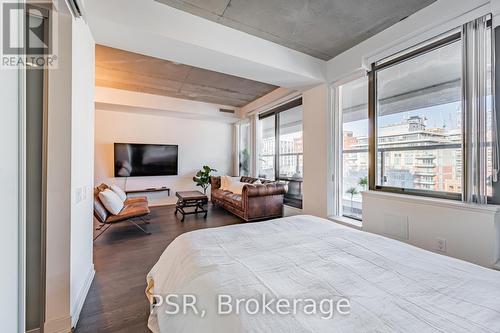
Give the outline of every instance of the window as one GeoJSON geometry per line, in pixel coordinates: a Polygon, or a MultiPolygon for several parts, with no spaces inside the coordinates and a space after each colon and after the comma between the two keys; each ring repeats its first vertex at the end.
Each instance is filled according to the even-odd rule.
{"type": "Polygon", "coordinates": [[[368,76],[335,86],[336,111],[334,121],[335,126],[333,183],[334,189],[334,215],[362,219],[362,191],[366,189],[453,199],[477,203],[500,203],[500,183],[496,181],[499,168],[498,133],[493,103],[492,75],[495,71],[492,61],[491,28],[491,17],[485,16],[465,24],[461,28],[373,64],[368,76]]]}
{"type": "Polygon", "coordinates": [[[250,172],[251,164],[250,166],[251,158],[251,142],[250,138],[251,134],[251,130],[250,123],[246,122],[239,125],[239,143],[238,141],[239,149],[239,176],[249,176],[250,172]]]}
{"type": "Polygon", "coordinates": [[[430,50],[423,51],[417,55],[376,70],[376,90],[375,94],[376,108],[376,142],[377,148],[375,186],[402,189],[409,191],[439,192],[454,195],[461,195],[462,173],[462,122],[463,114],[461,98],[462,82],[462,41],[458,38],[446,42],[430,50]]]}
{"type": "Polygon", "coordinates": [[[287,184],[287,192],[285,195],[285,204],[302,209],[303,158],[302,99],[297,99],[260,115],[259,126],[259,169],[258,177],[279,181],[287,184]]]}
{"type": "Polygon", "coordinates": [[[454,199],[483,204],[494,201],[493,184],[496,180],[499,167],[498,134],[493,107],[492,75],[493,71],[491,43],[491,17],[488,15],[464,24],[461,29],[409,51],[402,55],[397,55],[372,65],[369,88],[370,98],[369,108],[370,132],[374,133],[369,140],[370,153],[369,184],[370,189],[454,199]]]}
{"type": "Polygon", "coordinates": [[[303,179],[303,144],[302,121],[302,107],[298,106],[289,110],[281,112],[279,115],[279,179],[303,179]]]}
{"type": "Polygon", "coordinates": [[[341,160],[340,164],[342,177],[340,180],[341,185],[339,198],[341,198],[339,215],[357,219],[362,219],[362,200],[361,191],[368,189],[368,88],[368,81],[366,77],[362,77],[339,87],[338,94],[340,102],[341,132],[342,137],[341,144],[341,160]]]}
{"type": "Polygon", "coordinates": [[[259,132],[259,136],[260,140],[259,145],[260,150],[259,153],[259,173],[258,177],[273,180],[275,180],[275,152],[276,136],[275,119],[275,115],[271,115],[267,117],[260,120],[259,132]]]}

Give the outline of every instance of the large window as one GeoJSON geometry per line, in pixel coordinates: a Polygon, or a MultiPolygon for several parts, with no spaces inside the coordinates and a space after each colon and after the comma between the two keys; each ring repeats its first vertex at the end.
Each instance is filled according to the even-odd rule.
{"type": "Polygon", "coordinates": [[[239,140],[238,144],[239,150],[239,176],[249,176],[251,171],[250,169],[251,167],[251,129],[250,122],[244,122],[239,125],[239,140]]]}
{"type": "Polygon", "coordinates": [[[485,16],[465,24],[454,32],[409,51],[374,64],[370,73],[370,90],[369,116],[372,135],[369,140],[370,152],[370,189],[455,199],[483,204],[490,203],[499,162],[498,158],[497,131],[493,108],[491,41],[491,17],[485,16]]]}
{"type": "Polygon", "coordinates": [[[340,165],[341,169],[340,190],[340,215],[357,219],[362,219],[362,197],[361,192],[368,189],[368,80],[366,76],[350,82],[339,87],[338,91],[338,95],[340,103],[341,131],[341,158],[340,165]]]}
{"type": "Polygon", "coordinates": [[[287,184],[287,192],[285,195],[285,204],[302,209],[303,158],[302,100],[298,99],[288,103],[275,109],[260,115],[259,126],[259,177],[269,179],[276,180],[287,184]]]}
{"type": "Polygon", "coordinates": [[[275,161],[276,129],[275,124],[276,116],[273,114],[269,116],[260,120],[259,133],[259,139],[260,137],[259,146],[259,177],[272,180],[275,180],[275,161]]]}
{"type": "Polygon", "coordinates": [[[463,114],[461,98],[462,82],[462,44],[460,38],[438,45],[432,49],[382,68],[376,71],[376,143],[377,147],[376,164],[376,186],[402,189],[412,192],[439,192],[445,194],[460,195],[462,190],[462,124],[463,114]]]}
{"type": "Polygon", "coordinates": [[[491,19],[486,16],[464,24],[461,28],[373,64],[368,76],[336,86],[335,151],[334,170],[335,214],[358,219],[362,217],[362,191],[366,189],[453,199],[483,204],[498,203],[499,194],[497,176],[500,163],[498,149],[498,133],[493,105],[492,75],[495,70],[492,62],[491,19]]]}

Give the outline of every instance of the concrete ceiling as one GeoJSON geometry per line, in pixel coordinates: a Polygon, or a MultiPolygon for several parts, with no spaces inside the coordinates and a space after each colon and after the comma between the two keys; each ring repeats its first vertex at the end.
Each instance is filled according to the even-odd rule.
{"type": "Polygon", "coordinates": [[[178,98],[206,102],[226,106],[241,107],[274,90],[279,87],[272,85],[212,71],[139,54],[100,45],[96,45],[96,86],[120,89],[178,98]]]}
{"type": "Polygon", "coordinates": [[[328,60],[389,27],[410,15],[431,4],[437,0],[275,0],[154,0],[170,6],[253,35],[310,55],[319,59],[328,60]]]}

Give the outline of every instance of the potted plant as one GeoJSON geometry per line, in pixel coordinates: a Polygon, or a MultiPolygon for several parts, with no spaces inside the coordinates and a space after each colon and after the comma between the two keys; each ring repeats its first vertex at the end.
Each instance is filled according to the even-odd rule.
{"type": "Polygon", "coordinates": [[[359,181],[358,185],[359,185],[364,189],[362,190],[366,190],[368,186],[368,177],[363,177],[359,179],[359,181]]]}
{"type": "Polygon", "coordinates": [[[351,210],[351,214],[353,214],[353,199],[355,195],[359,194],[359,192],[356,187],[351,187],[345,192],[348,194],[350,194],[351,210]]]}
{"type": "Polygon", "coordinates": [[[203,188],[203,191],[205,195],[207,189],[210,184],[210,174],[212,171],[214,172],[218,171],[208,166],[203,166],[202,170],[199,170],[193,178],[193,180],[196,184],[196,186],[199,186],[203,188]]]}

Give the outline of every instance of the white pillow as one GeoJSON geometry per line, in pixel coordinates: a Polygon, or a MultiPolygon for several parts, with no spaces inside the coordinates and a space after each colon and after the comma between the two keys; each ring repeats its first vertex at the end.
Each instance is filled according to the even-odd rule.
{"type": "Polygon", "coordinates": [[[228,190],[229,186],[232,181],[232,178],[228,176],[221,176],[221,185],[220,189],[223,190],[228,190]]]}
{"type": "Polygon", "coordinates": [[[104,206],[111,214],[116,215],[120,213],[124,206],[124,204],[116,193],[109,189],[100,192],[98,196],[104,206]]]}
{"type": "Polygon", "coordinates": [[[257,179],[256,181],[251,184],[255,185],[262,185],[262,183],[260,179],[257,179]]]}
{"type": "Polygon", "coordinates": [[[242,193],[243,187],[246,185],[248,185],[248,183],[246,183],[238,181],[235,181],[231,182],[228,188],[228,191],[232,192],[232,193],[241,195],[242,193]]]}
{"type": "Polygon", "coordinates": [[[127,196],[126,194],[121,188],[116,185],[111,185],[110,188],[114,193],[116,193],[123,203],[127,198],[127,196]]]}

